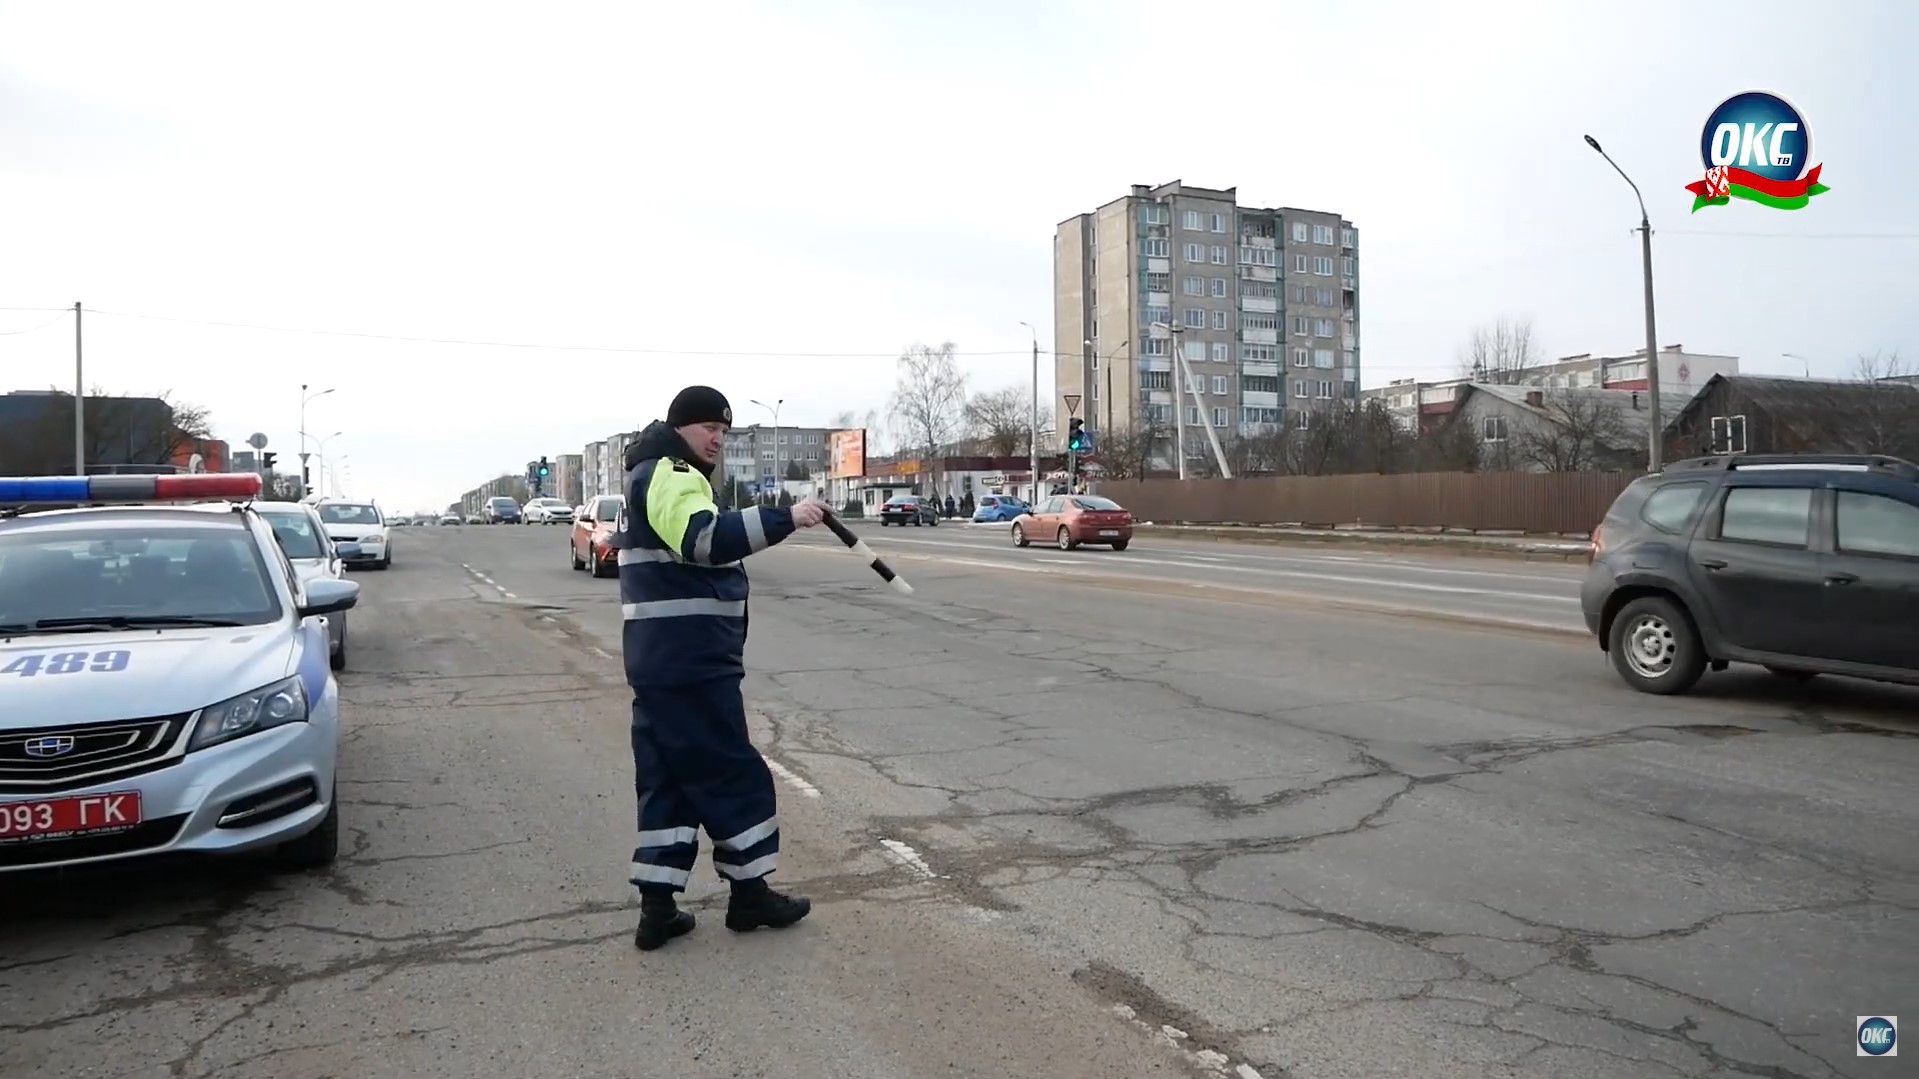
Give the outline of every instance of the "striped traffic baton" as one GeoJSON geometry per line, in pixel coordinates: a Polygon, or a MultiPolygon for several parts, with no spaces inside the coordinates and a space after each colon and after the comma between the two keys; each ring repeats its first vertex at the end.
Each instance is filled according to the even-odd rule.
{"type": "Polygon", "coordinates": [[[891,567],[865,544],[863,540],[850,531],[832,512],[826,511],[822,520],[850,551],[868,560],[871,567],[879,576],[894,588],[904,594],[913,594],[914,590],[911,585],[893,571],[891,567]]]}

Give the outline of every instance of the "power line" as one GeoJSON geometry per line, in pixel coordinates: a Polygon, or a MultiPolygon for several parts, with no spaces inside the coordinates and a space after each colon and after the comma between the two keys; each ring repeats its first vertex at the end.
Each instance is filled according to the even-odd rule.
{"type": "MultiPolygon", "coordinates": [[[[95,309],[88,309],[88,314],[172,322],[186,324],[277,332],[463,346],[673,356],[798,358],[898,358],[899,352],[875,353],[825,352],[784,352],[749,350],[704,350],[544,344],[539,343],[420,337],[336,330],[312,329],[205,320],[95,309]]],[[[1029,356],[1029,350],[999,352],[956,353],[955,356],[1029,356]]]]}
{"type": "Polygon", "coordinates": [[[53,319],[30,328],[21,330],[0,331],[0,335],[16,335],[33,333],[61,322],[71,310],[67,309],[53,319]]]}

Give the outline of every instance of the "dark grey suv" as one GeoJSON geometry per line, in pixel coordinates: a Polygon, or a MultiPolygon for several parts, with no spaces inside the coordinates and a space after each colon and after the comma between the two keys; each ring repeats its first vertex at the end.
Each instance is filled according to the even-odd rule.
{"type": "Polygon", "coordinates": [[[1732,662],[1759,664],[1785,678],[1806,679],[1824,673],[1919,685],[1919,464],[1885,456],[1741,455],[1686,460],[1633,482],[1615,501],[1595,534],[1581,599],[1585,620],[1623,680],[1642,693],[1675,694],[1691,689],[1706,669],[1723,670],[1732,662]]]}

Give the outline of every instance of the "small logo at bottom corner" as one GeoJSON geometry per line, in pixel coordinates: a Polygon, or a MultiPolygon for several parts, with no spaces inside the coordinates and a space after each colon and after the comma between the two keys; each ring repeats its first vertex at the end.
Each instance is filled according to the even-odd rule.
{"type": "Polygon", "coordinates": [[[1857,1016],[1856,1021],[1856,1043],[1858,1056],[1897,1056],[1897,1016],[1857,1016]]]}

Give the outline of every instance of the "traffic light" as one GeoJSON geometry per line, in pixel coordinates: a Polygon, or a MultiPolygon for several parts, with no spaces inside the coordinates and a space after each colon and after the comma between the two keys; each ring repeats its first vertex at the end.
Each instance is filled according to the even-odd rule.
{"type": "Polygon", "coordinates": [[[1070,420],[1067,447],[1070,452],[1079,453],[1085,449],[1086,441],[1083,419],[1075,417],[1070,420]]]}
{"type": "Polygon", "coordinates": [[[263,471],[272,471],[277,454],[274,452],[264,452],[261,456],[261,466],[263,471]]]}
{"type": "Polygon", "coordinates": [[[544,455],[537,464],[537,475],[542,478],[547,477],[550,473],[550,467],[547,459],[544,455]]]}

